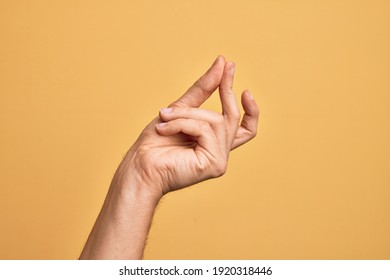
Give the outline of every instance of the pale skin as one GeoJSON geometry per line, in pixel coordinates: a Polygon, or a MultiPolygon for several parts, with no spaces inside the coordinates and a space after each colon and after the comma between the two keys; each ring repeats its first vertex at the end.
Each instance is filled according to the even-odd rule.
{"type": "Polygon", "coordinates": [[[255,101],[249,91],[245,90],[241,96],[241,102],[244,112],[242,119],[233,89],[233,83],[235,63],[225,60],[224,56],[218,56],[211,68],[188,89],[186,93],[166,108],[161,109],[158,116],[151,121],[142,132],[137,140],[129,150],[116,171],[103,206],[79,259],[142,259],[145,244],[153,215],[159,201],[165,194],[190,186],[205,180],[223,175],[226,171],[228,159],[230,151],[251,140],[256,134],[259,115],[259,111],[255,101]],[[222,109],[222,113],[215,112],[199,108],[218,88],[222,109]]]}

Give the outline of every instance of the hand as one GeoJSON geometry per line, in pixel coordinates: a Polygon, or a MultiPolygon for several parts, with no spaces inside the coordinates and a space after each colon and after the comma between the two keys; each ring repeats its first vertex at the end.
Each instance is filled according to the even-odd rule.
{"type": "Polygon", "coordinates": [[[255,102],[248,91],[243,92],[241,100],[245,113],[240,124],[240,114],[232,88],[234,69],[234,62],[225,62],[224,58],[219,56],[209,70],[181,97],[167,108],[161,109],[159,114],[143,131],[137,140],[124,157],[115,174],[101,211],[97,219],[79,259],[141,259],[143,252],[147,235],[156,205],[161,197],[168,192],[180,189],[207,179],[220,176],[225,172],[230,151],[252,139],[256,134],[259,112],[255,102]],[[222,106],[222,114],[198,108],[202,103],[207,100],[218,87],[222,106]]]}
{"type": "Polygon", "coordinates": [[[257,105],[249,91],[243,91],[241,101],[245,113],[240,124],[240,112],[232,89],[235,64],[227,61],[220,55],[208,71],[181,97],[166,108],[160,110],[159,114],[143,131],[135,143],[130,149],[121,163],[113,179],[113,184],[131,187],[138,186],[147,190],[150,194],[160,196],[172,191],[186,187],[207,179],[223,175],[226,170],[228,158],[230,151],[247,142],[256,135],[259,112],[257,105]],[[218,87],[222,108],[222,113],[215,112],[199,108],[201,104],[207,100],[218,87]]]}

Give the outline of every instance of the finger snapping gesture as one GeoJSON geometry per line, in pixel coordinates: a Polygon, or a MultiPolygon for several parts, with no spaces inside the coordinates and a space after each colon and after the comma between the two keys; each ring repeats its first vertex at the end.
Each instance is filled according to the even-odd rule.
{"type": "Polygon", "coordinates": [[[146,127],[123,161],[131,165],[128,161],[134,164],[131,170],[138,169],[137,175],[147,186],[152,191],[158,192],[162,195],[194,184],[207,179],[221,176],[226,172],[228,158],[230,151],[247,142],[256,135],[259,111],[255,101],[249,91],[243,91],[241,101],[245,113],[240,124],[240,113],[233,90],[233,83],[235,66],[234,62],[225,62],[225,58],[219,55],[210,69],[189,88],[185,94],[166,108],[161,109],[158,116],[146,127]],[[199,108],[212,94],[218,87],[222,108],[222,113],[215,112],[199,108]]]}
{"type": "Polygon", "coordinates": [[[147,125],[133,145],[126,154],[115,173],[103,206],[79,259],[138,259],[142,258],[147,236],[154,211],[161,197],[170,192],[195,184],[204,180],[221,176],[225,173],[230,151],[249,141],[256,135],[259,113],[258,108],[252,95],[246,89],[241,96],[241,103],[245,113],[241,120],[240,113],[233,90],[233,81],[235,64],[231,62],[226,62],[224,57],[218,56],[210,69],[191,86],[181,97],[166,108],[162,108],[157,116],[147,125]],[[222,107],[222,113],[215,112],[199,108],[218,88],[222,107]]]}

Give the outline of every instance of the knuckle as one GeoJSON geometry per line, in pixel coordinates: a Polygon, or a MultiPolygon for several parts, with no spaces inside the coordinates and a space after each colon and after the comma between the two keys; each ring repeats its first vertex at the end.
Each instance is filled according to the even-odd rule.
{"type": "Polygon", "coordinates": [[[202,89],[202,86],[201,83],[202,85],[201,78],[197,80],[196,80],[193,85],[193,88],[202,89]]]}
{"type": "Polygon", "coordinates": [[[202,131],[206,131],[210,130],[210,126],[208,122],[204,121],[200,121],[199,124],[199,129],[202,131]]]}
{"type": "Polygon", "coordinates": [[[216,113],[215,116],[215,122],[218,124],[223,124],[225,121],[224,117],[223,116],[223,115],[216,113]]]}
{"type": "Polygon", "coordinates": [[[201,77],[193,84],[193,88],[197,90],[199,94],[204,95],[208,95],[207,81],[205,77],[201,77]]]}
{"type": "Polygon", "coordinates": [[[248,129],[247,136],[248,140],[250,140],[256,137],[257,133],[257,128],[256,130],[250,131],[248,129]]]}
{"type": "Polygon", "coordinates": [[[225,174],[227,170],[227,159],[226,157],[221,155],[220,157],[216,158],[215,159],[212,166],[213,166],[212,171],[212,176],[216,178],[217,177],[219,177],[225,174]]]}
{"type": "Polygon", "coordinates": [[[256,136],[258,132],[257,126],[256,128],[255,126],[254,130],[251,131],[251,133],[253,137],[252,138],[256,136]]]}
{"type": "Polygon", "coordinates": [[[227,169],[227,165],[226,161],[222,161],[218,162],[215,166],[214,171],[214,175],[215,177],[219,177],[225,174],[227,169]]]}
{"type": "Polygon", "coordinates": [[[199,164],[197,166],[197,170],[198,174],[202,174],[208,170],[209,168],[208,161],[203,158],[202,157],[199,161],[199,164]]]}
{"type": "Polygon", "coordinates": [[[187,105],[186,100],[183,96],[181,99],[175,101],[169,105],[169,107],[176,108],[186,107],[187,105]]]}
{"type": "Polygon", "coordinates": [[[257,130],[256,130],[252,132],[252,138],[256,137],[257,135],[257,130]]]}

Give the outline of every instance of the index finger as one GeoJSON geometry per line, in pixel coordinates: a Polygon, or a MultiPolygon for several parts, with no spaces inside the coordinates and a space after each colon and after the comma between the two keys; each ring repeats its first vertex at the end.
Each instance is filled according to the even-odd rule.
{"type": "Polygon", "coordinates": [[[169,107],[193,107],[197,108],[208,99],[211,95],[218,87],[221,81],[225,64],[225,58],[220,55],[216,59],[212,65],[205,74],[200,77],[178,100],[169,105],[169,107]]]}

